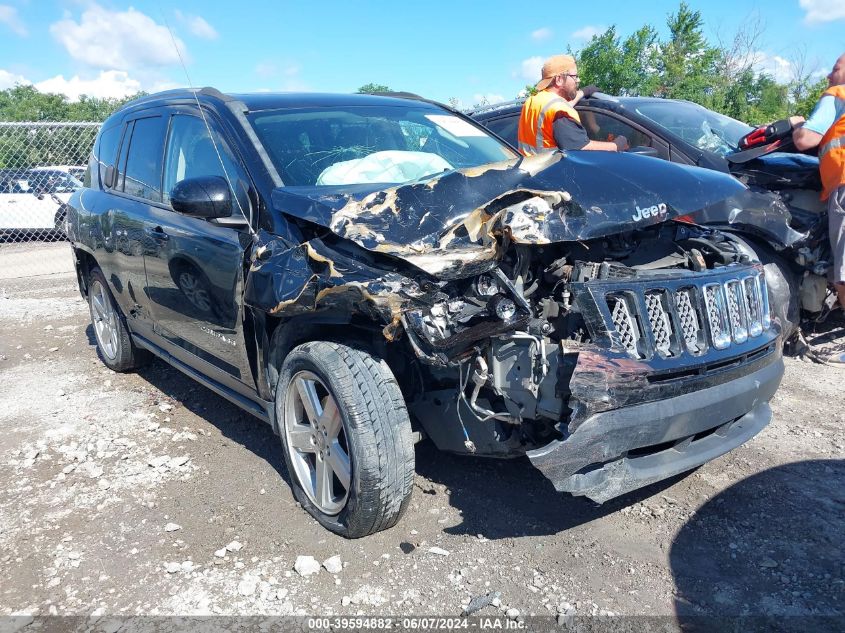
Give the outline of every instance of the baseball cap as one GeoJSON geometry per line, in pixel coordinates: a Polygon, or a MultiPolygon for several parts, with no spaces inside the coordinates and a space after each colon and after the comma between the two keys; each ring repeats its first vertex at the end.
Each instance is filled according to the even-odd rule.
{"type": "Polygon", "coordinates": [[[575,68],[576,64],[574,57],[570,55],[557,55],[549,58],[545,61],[542,67],[542,78],[536,85],[537,90],[543,90],[549,86],[555,76],[571,71],[575,68]]]}

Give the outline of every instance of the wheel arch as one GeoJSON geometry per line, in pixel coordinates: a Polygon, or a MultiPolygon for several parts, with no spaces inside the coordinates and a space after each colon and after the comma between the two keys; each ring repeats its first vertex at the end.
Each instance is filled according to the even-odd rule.
{"type": "Polygon", "coordinates": [[[78,286],[82,297],[87,299],[88,293],[88,282],[91,272],[95,267],[100,268],[99,264],[93,254],[87,250],[79,246],[72,246],[75,258],[75,266],[77,277],[78,286]]]}

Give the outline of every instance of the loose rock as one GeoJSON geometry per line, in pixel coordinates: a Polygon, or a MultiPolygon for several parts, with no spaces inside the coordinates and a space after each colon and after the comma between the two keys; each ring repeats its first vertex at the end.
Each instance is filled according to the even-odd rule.
{"type": "Polygon", "coordinates": [[[436,547],[431,547],[427,550],[429,553],[441,556],[447,556],[451,553],[450,552],[444,549],[434,546],[436,547]]]}
{"type": "Polygon", "coordinates": [[[332,574],[336,574],[341,572],[343,568],[342,563],[340,556],[333,556],[323,561],[322,565],[328,572],[332,574]]]}
{"type": "Polygon", "coordinates": [[[472,599],[462,612],[462,616],[468,616],[490,605],[497,606],[493,603],[500,600],[500,592],[497,591],[488,593],[482,596],[478,596],[472,599]]]}
{"type": "Polygon", "coordinates": [[[301,576],[308,576],[314,574],[319,573],[320,569],[320,565],[313,556],[303,556],[298,556],[294,565],[294,570],[301,576]]]}

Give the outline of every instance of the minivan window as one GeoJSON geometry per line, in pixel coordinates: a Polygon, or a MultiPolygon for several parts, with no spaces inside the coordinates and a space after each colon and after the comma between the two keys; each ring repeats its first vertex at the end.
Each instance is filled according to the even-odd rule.
{"type": "Polygon", "coordinates": [[[176,184],[185,179],[203,176],[222,176],[232,183],[241,177],[241,171],[226,144],[216,132],[213,144],[204,120],[196,116],[179,114],[172,117],[169,131],[164,170],[163,202],[169,202],[169,193],[176,184]]]}
{"type": "Polygon", "coordinates": [[[161,185],[164,125],[162,117],[136,119],[130,142],[125,170],[124,190],[127,194],[157,202],[162,202],[161,185]]]}

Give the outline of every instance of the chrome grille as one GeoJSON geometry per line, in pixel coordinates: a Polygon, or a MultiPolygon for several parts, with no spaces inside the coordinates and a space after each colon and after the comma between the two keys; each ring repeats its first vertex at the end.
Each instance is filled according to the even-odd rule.
{"type": "Polygon", "coordinates": [[[659,354],[665,357],[671,356],[672,336],[673,332],[670,323],[670,318],[664,305],[662,291],[647,291],[645,297],[649,324],[654,337],[654,342],[655,348],[659,354]]]}
{"type": "Polygon", "coordinates": [[[619,341],[626,350],[632,355],[640,358],[638,342],[640,339],[640,334],[638,326],[625,297],[617,295],[612,295],[608,297],[608,305],[611,311],[611,317],[613,326],[619,337],[619,341]]]}
{"type": "Polygon", "coordinates": [[[709,284],[704,286],[704,300],[711,336],[712,345],[717,349],[725,349],[730,346],[731,339],[730,328],[727,318],[728,317],[722,288],[721,284],[709,284]]]}
{"type": "Polygon", "coordinates": [[[732,280],[725,283],[725,290],[727,298],[727,305],[733,340],[737,343],[743,343],[748,339],[747,318],[745,311],[745,302],[743,287],[738,280],[732,280]]]}
{"type": "Polygon", "coordinates": [[[670,283],[668,288],[644,288],[648,282],[643,283],[635,290],[610,292],[605,295],[610,316],[610,325],[617,341],[633,358],[645,358],[654,354],[667,358],[686,353],[697,355],[705,353],[709,345],[718,350],[728,349],[732,344],[740,345],[761,334],[772,325],[764,274],[758,268],[724,281],[711,281],[680,288],[670,283]]]}
{"type": "Polygon", "coordinates": [[[754,337],[758,336],[762,333],[761,304],[759,293],[759,288],[755,277],[747,277],[742,281],[744,293],[746,312],[748,316],[748,331],[750,336],[754,337]]]}
{"type": "Polygon", "coordinates": [[[701,326],[699,322],[698,314],[693,304],[692,294],[696,291],[690,288],[680,290],[675,293],[675,303],[683,337],[687,350],[694,354],[705,350],[701,340],[701,326]]]}

